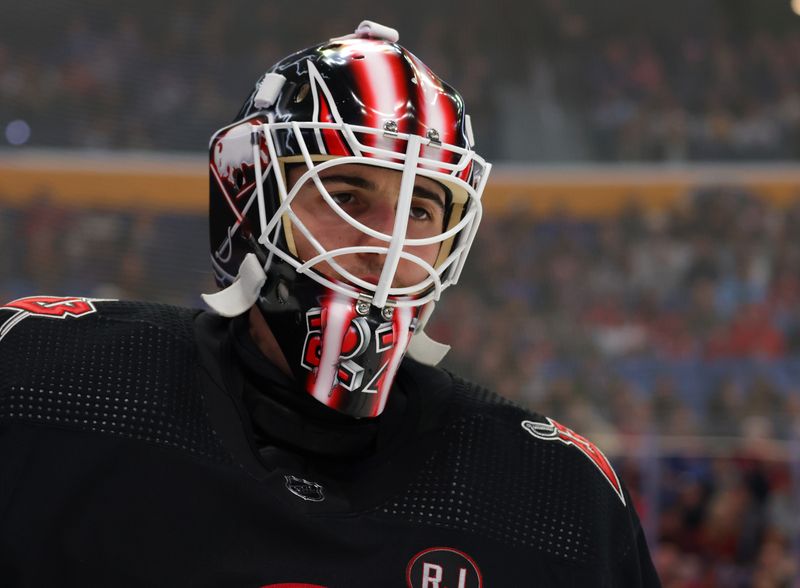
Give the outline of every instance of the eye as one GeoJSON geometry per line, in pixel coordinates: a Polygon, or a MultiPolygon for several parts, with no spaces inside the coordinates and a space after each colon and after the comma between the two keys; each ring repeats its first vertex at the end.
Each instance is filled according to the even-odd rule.
{"type": "Polygon", "coordinates": [[[430,212],[425,208],[420,206],[412,206],[409,211],[409,215],[411,219],[418,220],[431,220],[432,216],[430,212]]]}
{"type": "Polygon", "coordinates": [[[334,202],[340,206],[346,205],[352,202],[354,198],[353,194],[349,192],[339,192],[331,194],[331,197],[334,202]]]}

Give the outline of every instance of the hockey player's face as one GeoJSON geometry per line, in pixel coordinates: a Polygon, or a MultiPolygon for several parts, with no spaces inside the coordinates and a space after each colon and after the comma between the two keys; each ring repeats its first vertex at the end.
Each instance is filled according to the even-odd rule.
{"type": "MultiPolygon", "coordinates": [[[[368,165],[346,164],[322,170],[318,175],[330,196],[348,215],[371,229],[390,236],[394,229],[398,196],[400,192],[401,172],[368,165]]],[[[357,246],[387,247],[387,242],[369,235],[344,221],[324,199],[312,181],[307,181],[300,189],[291,206],[302,222],[326,250],[357,246]]],[[[441,234],[445,219],[446,189],[431,178],[417,177],[410,208],[406,236],[410,239],[423,239],[441,234]]],[[[386,256],[369,252],[337,256],[337,263],[357,277],[377,284],[386,256]]],[[[419,283],[428,277],[428,272],[417,264],[408,260],[401,260],[392,287],[404,287],[419,283]]],[[[408,246],[403,250],[434,266],[440,248],[439,242],[430,245],[408,246]]],[[[319,253],[299,230],[292,230],[297,256],[306,262],[319,253]]],[[[305,166],[294,166],[287,170],[288,185],[293,186],[305,170],[305,166]]],[[[316,268],[328,277],[342,279],[329,264],[321,264],[316,268]]]]}

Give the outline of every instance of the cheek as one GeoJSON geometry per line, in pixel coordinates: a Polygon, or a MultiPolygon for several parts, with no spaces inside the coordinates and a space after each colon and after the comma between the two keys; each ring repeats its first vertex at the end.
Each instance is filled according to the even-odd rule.
{"type": "MultiPolygon", "coordinates": [[[[429,274],[424,268],[410,260],[402,260],[398,267],[398,273],[404,282],[410,285],[426,279],[429,274]]],[[[440,248],[440,244],[434,244],[425,246],[409,247],[405,249],[406,252],[420,258],[433,267],[437,260],[440,248]]]]}
{"type": "Polygon", "coordinates": [[[293,229],[293,234],[296,251],[297,256],[302,260],[307,260],[315,254],[315,251],[311,244],[301,232],[295,227],[293,229]]]}
{"type": "Polygon", "coordinates": [[[437,259],[441,246],[440,242],[430,245],[408,248],[408,252],[417,256],[433,266],[437,259]]]}
{"type": "MultiPolygon", "coordinates": [[[[353,230],[338,223],[326,222],[318,218],[310,217],[301,219],[304,225],[325,250],[329,251],[343,247],[356,244],[353,235],[353,230]]],[[[305,261],[312,258],[320,253],[300,230],[297,226],[292,226],[292,231],[298,256],[305,261]]]]}

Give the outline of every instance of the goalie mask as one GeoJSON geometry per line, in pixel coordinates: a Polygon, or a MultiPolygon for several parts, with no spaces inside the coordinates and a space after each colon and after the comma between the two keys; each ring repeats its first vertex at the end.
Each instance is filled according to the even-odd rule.
{"type": "Polygon", "coordinates": [[[203,297],[212,308],[229,317],[247,312],[255,303],[267,322],[300,385],[323,404],[355,417],[380,415],[405,352],[430,365],[438,362],[447,349],[424,336],[423,327],[442,291],[458,279],[481,216],[480,197],[491,167],[474,153],[471,127],[460,96],[397,42],[397,32],[365,20],[354,33],[286,57],[261,78],[233,124],[216,131],[210,143],[210,230],[212,263],[220,292],[203,297]]]}

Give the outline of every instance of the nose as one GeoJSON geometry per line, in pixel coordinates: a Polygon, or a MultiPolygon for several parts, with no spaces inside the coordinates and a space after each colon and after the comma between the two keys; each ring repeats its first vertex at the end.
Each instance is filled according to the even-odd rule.
{"type": "MultiPolygon", "coordinates": [[[[373,207],[368,217],[360,221],[372,230],[387,236],[391,238],[394,228],[396,211],[394,205],[389,203],[382,203],[373,207]]],[[[388,247],[388,241],[373,236],[363,232],[359,231],[360,236],[358,245],[368,246],[388,247]]]]}
{"type": "MultiPolygon", "coordinates": [[[[395,211],[394,206],[388,203],[383,203],[379,206],[374,206],[368,219],[362,219],[361,222],[373,230],[389,237],[392,235],[395,222],[395,211]]],[[[358,274],[369,281],[376,282],[382,271],[387,256],[383,253],[357,253],[356,257],[358,261],[358,274]]],[[[385,249],[389,247],[389,241],[358,231],[357,246],[379,247],[385,249]]]]}

